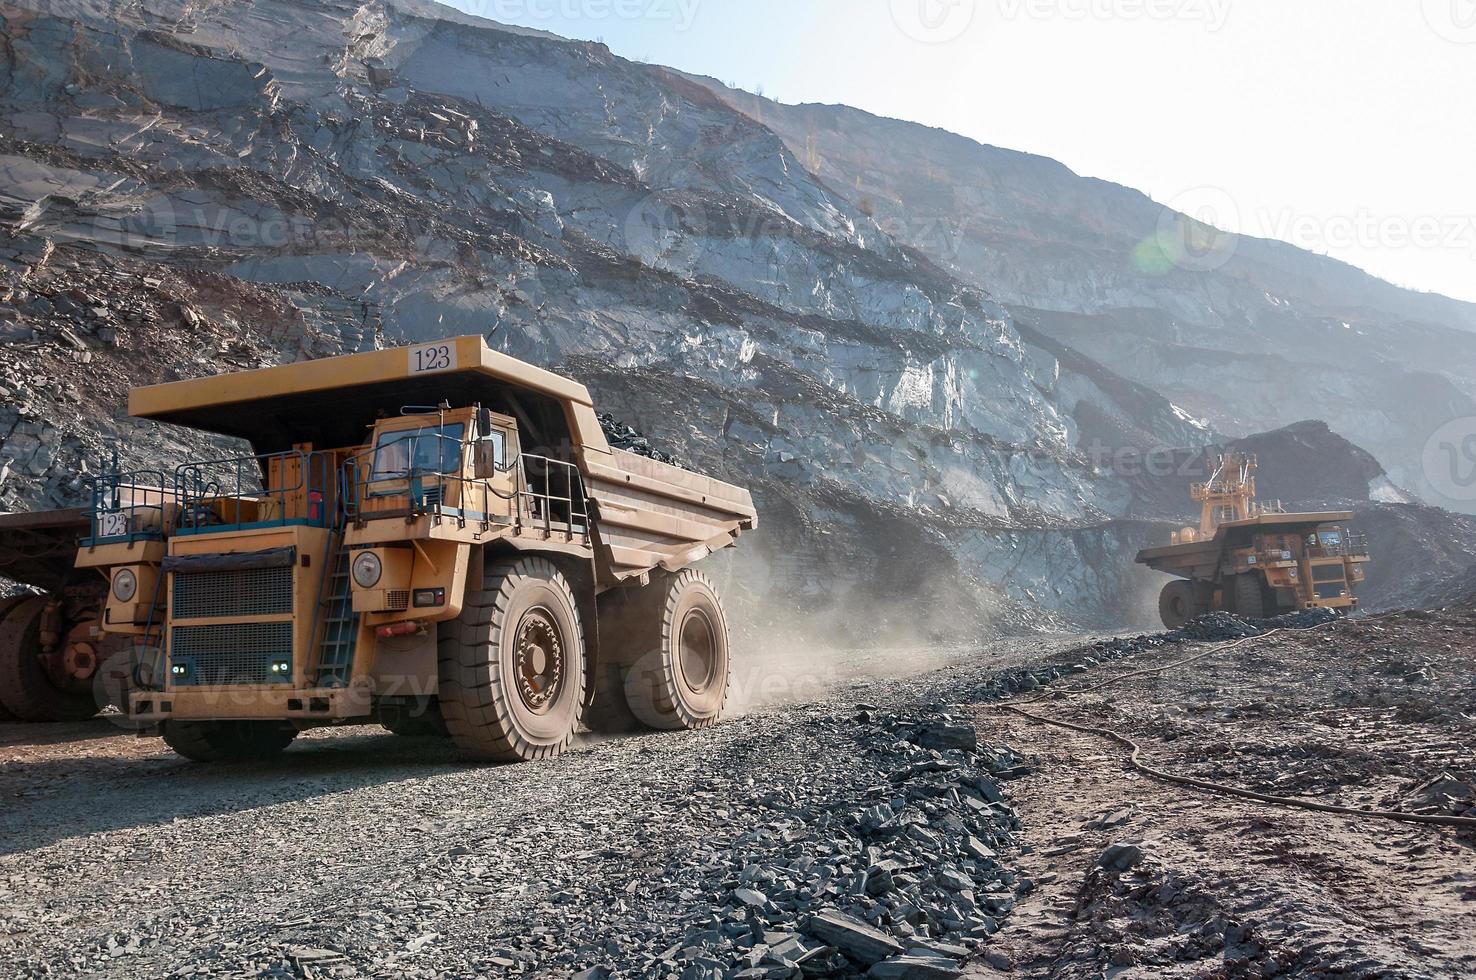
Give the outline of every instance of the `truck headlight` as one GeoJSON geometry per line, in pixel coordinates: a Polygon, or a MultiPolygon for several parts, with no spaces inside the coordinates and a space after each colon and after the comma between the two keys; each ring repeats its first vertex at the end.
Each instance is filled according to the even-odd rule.
{"type": "Polygon", "coordinates": [[[132,600],[136,594],[138,584],[136,575],[131,569],[121,569],[115,573],[112,583],[112,589],[115,599],[120,602],[126,603],[132,600]]]}
{"type": "Polygon", "coordinates": [[[359,554],[354,560],[352,566],[352,576],[355,583],[360,587],[365,589],[372,588],[380,581],[383,569],[381,560],[375,553],[366,551],[359,554]]]}

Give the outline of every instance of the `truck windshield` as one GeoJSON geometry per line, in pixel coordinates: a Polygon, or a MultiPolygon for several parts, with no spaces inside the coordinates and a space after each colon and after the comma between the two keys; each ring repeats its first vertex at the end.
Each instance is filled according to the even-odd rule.
{"type": "Polygon", "coordinates": [[[453,473],[460,469],[462,441],[465,429],[464,425],[457,424],[441,427],[434,426],[424,429],[382,433],[375,447],[373,472],[376,479],[390,479],[404,477],[414,473],[453,473]]]}

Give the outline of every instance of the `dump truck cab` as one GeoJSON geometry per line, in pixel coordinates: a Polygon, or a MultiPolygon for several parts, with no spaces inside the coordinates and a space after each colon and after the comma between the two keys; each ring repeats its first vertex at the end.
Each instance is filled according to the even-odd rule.
{"type": "Polygon", "coordinates": [[[110,582],[102,629],[133,638],[140,661],[129,716],[188,756],[204,759],[260,756],[283,748],[298,731],[319,725],[377,721],[402,730],[445,730],[470,757],[502,760],[540,758],[563,750],[580,722],[691,728],[716,722],[727,690],[727,624],[714,586],[689,566],[757,524],[747,491],[608,446],[584,386],[491,351],[478,336],[138,390],[130,400],[133,414],[246,439],[253,453],[186,463],[170,473],[108,473],[100,483],[78,565],[101,571],[110,582]],[[683,633],[692,617],[701,619],[695,643],[709,670],[683,670],[683,633]]]}

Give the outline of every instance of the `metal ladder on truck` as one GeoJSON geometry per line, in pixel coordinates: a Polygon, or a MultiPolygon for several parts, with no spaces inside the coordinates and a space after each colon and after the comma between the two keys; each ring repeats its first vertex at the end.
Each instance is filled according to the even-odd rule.
{"type": "Polygon", "coordinates": [[[341,472],[334,526],[329,535],[319,609],[323,612],[322,637],[318,651],[316,683],[319,688],[343,688],[348,686],[352,674],[359,627],[359,615],[353,611],[352,586],[350,575],[350,553],[344,543],[347,527],[344,510],[345,477],[341,472]]]}

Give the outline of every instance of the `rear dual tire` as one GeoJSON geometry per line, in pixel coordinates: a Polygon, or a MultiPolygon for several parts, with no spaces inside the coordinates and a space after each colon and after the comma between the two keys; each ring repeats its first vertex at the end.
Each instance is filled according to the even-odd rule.
{"type": "Polygon", "coordinates": [[[595,732],[625,732],[642,726],[659,730],[699,730],[719,723],[730,689],[731,667],[728,626],[719,593],[704,574],[688,568],[673,575],[661,575],[640,589],[610,592],[600,598],[602,662],[598,670],[595,703],[586,721],[595,732]]]}
{"type": "Polygon", "coordinates": [[[0,714],[26,722],[74,722],[90,719],[98,713],[98,706],[91,692],[76,694],[58,688],[52,680],[41,660],[40,630],[42,618],[48,602],[47,598],[30,596],[7,602],[0,610],[0,689],[0,714]]]}
{"type": "Polygon", "coordinates": [[[1162,590],[1159,601],[1160,618],[1165,627],[1170,630],[1180,629],[1197,616],[1193,583],[1188,581],[1177,580],[1167,584],[1162,590]]]}
{"type": "Polygon", "coordinates": [[[1162,591],[1159,602],[1160,617],[1166,628],[1173,630],[1179,629],[1196,619],[1214,610],[1214,587],[1208,583],[1189,580],[1179,580],[1168,583],[1162,591]]]}

